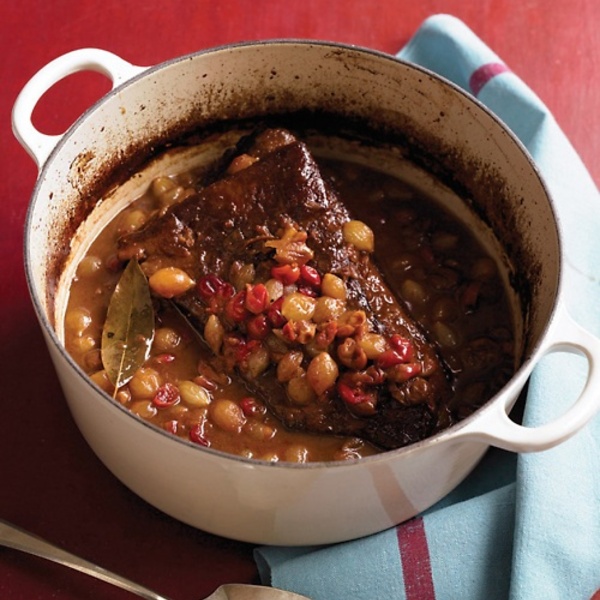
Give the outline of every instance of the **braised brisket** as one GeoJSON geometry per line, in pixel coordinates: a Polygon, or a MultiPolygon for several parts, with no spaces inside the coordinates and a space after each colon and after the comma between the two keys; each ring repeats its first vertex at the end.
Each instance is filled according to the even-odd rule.
{"type": "MultiPolygon", "coordinates": [[[[261,398],[277,418],[289,428],[318,433],[359,436],[386,450],[396,448],[421,440],[450,423],[447,405],[452,386],[437,352],[403,305],[391,292],[371,253],[358,249],[344,240],[343,227],[353,217],[325,179],[306,145],[286,131],[275,129],[257,134],[245,150],[232,158],[231,167],[213,182],[147,223],[142,229],[120,239],[119,254],[124,261],[135,257],[150,271],[171,265],[185,270],[196,281],[232,281],[232,273],[242,265],[253,265],[255,283],[268,281],[274,266],[281,266],[281,255],[288,251],[287,264],[292,263],[297,250],[299,263],[311,266],[321,277],[330,273],[344,280],[347,295],[345,319],[350,314],[351,335],[343,335],[339,325],[320,323],[302,338],[302,326],[270,322],[268,336],[250,340],[246,322],[222,317],[226,340],[216,359],[231,376],[241,377],[251,392],[261,398]],[[314,336],[321,334],[318,351],[326,350],[339,365],[337,384],[301,403],[288,396],[286,383],[277,378],[277,363],[285,349],[303,352],[304,371],[315,354],[314,336]],[[349,337],[358,342],[365,331],[410,344],[404,362],[415,368],[398,371],[381,361],[340,361],[338,348],[349,337]],[[269,355],[269,364],[256,373],[240,357],[241,346],[251,353],[259,347],[269,355]],[[293,239],[296,232],[297,247],[285,247],[285,240],[293,239]],[[351,319],[352,314],[367,317],[364,323],[351,319]],[[228,344],[239,352],[224,350],[228,344]]],[[[210,314],[219,314],[224,305],[209,301],[196,288],[173,300],[202,335],[210,314]]]]}

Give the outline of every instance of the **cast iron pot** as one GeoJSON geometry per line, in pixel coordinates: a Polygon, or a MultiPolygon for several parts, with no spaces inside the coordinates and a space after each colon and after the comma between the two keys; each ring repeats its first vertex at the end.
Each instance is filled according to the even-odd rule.
{"type": "MultiPolygon", "coordinates": [[[[149,68],[134,66],[103,50],[83,49],[62,56],[46,65],[26,84],[13,108],[13,129],[40,169],[26,221],[25,267],[32,300],[72,414],[87,442],[110,470],[134,492],[169,515],[208,532],[253,543],[296,545],[331,543],[364,536],[398,524],[434,504],[469,474],[491,444],[515,452],[541,451],[562,442],[586,424],[600,407],[599,341],[572,321],[564,307],[561,235],[549,193],[527,152],[500,121],[470,96],[430,72],[378,52],[333,44],[301,41],[269,41],[218,48],[183,57],[149,68]],[[153,166],[108,192],[105,187],[118,168],[184,132],[219,122],[294,112],[331,114],[343,121],[365,124],[399,141],[398,149],[388,145],[390,170],[397,168],[416,185],[446,199],[494,249],[514,289],[515,313],[522,349],[518,370],[506,386],[474,414],[447,430],[409,447],[349,462],[304,464],[270,463],[231,456],[178,439],[139,419],[94,386],[64,350],[61,324],[74,266],[96,231],[148,182],[153,166]],[[585,355],[589,366],[586,384],[574,404],[559,418],[538,428],[526,428],[513,422],[508,415],[535,365],[548,353],[559,349],[585,355]],[[30,117],[40,97],[59,80],[82,69],[103,72],[113,81],[113,90],[86,112],[64,135],[46,136],[33,127],[30,117]],[[96,206],[88,200],[105,190],[96,206]],[[62,272],[56,291],[50,282],[62,272]]],[[[198,157],[180,156],[182,171],[198,157]]]]}

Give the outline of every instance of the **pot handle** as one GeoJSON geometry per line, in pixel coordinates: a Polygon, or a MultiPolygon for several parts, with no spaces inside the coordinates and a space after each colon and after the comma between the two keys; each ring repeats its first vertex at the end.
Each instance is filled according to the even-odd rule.
{"type": "Polygon", "coordinates": [[[600,409],[600,340],[573,320],[564,306],[560,305],[556,317],[554,331],[542,351],[543,355],[563,351],[584,355],[588,363],[587,379],[579,396],[574,402],[561,416],[546,424],[534,427],[522,426],[511,420],[508,413],[515,396],[509,396],[506,403],[492,403],[461,430],[461,435],[456,437],[462,441],[473,440],[514,452],[530,452],[546,450],[563,442],[583,428],[596,414],[600,409]]]}
{"type": "Polygon", "coordinates": [[[112,82],[113,89],[149,67],[133,66],[114,54],[104,50],[93,48],[85,48],[72,51],[56,58],[39,70],[26,84],[21,91],[14,104],[12,114],[12,126],[14,135],[34,160],[40,170],[52,151],[64,135],[46,135],[37,130],[32,123],[32,115],[35,107],[41,98],[54,84],[70,75],[82,71],[89,70],[105,74],[112,82]]]}

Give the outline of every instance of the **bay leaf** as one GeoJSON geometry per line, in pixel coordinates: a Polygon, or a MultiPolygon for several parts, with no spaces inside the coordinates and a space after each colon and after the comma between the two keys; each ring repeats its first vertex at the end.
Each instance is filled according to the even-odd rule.
{"type": "Polygon", "coordinates": [[[154,311],[148,281],[137,260],[132,259],[125,269],[112,295],[102,333],[101,352],[102,362],[109,379],[116,389],[125,384],[131,379],[135,372],[147,360],[154,337],[155,327],[154,311]]]}

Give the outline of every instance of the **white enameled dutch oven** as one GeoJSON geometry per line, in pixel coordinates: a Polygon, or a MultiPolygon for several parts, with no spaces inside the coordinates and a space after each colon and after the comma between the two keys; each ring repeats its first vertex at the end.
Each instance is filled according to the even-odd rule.
{"type": "Polygon", "coordinates": [[[546,186],[523,147],[491,113],[462,91],[425,70],[377,52],[334,44],[297,41],[274,41],[222,47],[179,58],[151,68],[132,65],[106,51],[86,48],[61,56],[40,70],[26,85],[13,108],[13,129],[40,169],[27,217],[25,263],[31,296],[66,397],[78,427],[100,459],[130,489],[169,515],[214,534],[256,543],[296,545],[338,542],[384,530],[433,505],[468,475],[490,445],[516,452],[540,451],[561,443],[585,425],[600,407],[600,342],[574,323],[563,308],[563,267],[559,227],[546,186]],[[227,455],[177,439],[137,418],[94,386],[64,351],[61,322],[73,267],[93,233],[147,183],[144,174],[125,182],[126,193],[107,192],[95,208],[89,205],[90,194],[100,189],[119,165],[185,131],[222,121],[298,111],[329,113],[397,135],[404,148],[389,158],[413,183],[446,200],[499,252],[515,294],[517,325],[523,336],[520,368],[506,386],[480,410],[451,428],[410,447],[350,462],[305,464],[269,463],[227,455]],[[586,384],[578,398],[560,418],[538,428],[524,428],[507,416],[532,370],[543,356],[556,349],[585,355],[589,366],[586,384]],[[32,111],[43,94],[61,78],[81,70],[101,71],[113,81],[113,89],[81,117],[63,136],[45,136],[31,124],[32,111]],[[56,290],[50,284],[59,270],[62,274],[56,290]]]}

